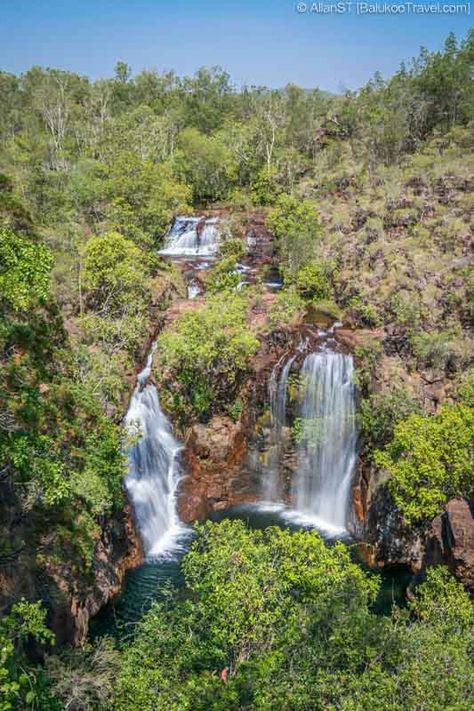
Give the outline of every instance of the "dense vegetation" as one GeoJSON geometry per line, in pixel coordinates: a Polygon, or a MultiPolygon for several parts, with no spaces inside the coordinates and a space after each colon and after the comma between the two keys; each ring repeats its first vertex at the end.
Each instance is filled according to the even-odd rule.
{"type": "Polygon", "coordinates": [[[158,340],[159,360],[170,371],[165,374],[167,380],[173,382],[173,389],[169,391],[167,406],[169,410],[179,416],[207,416],[227,399],[235,393],[239,385],[239,379],[245,375],[249,359],[258,349],[258,341],[252,333],[248,331],[246,324],[247,300],[243,297],[228,295],[225,301],[211,299],[207,305],[199,310],[186,313],[179,319],[174,330],[163,331],[158,340]]]}
{"type": "Polygon", "coordinates": [[[39,673],[35,664],[51,637],[44,623],[65,597],[58,580],[75,591],[77,580],[93,581],[94,552],[110,521],[123,510],[121,418],[130,382],[172,293],[182,293],[182,276],[155,254],[173,214],[221,207],[232,217],[221,263],[210,272],[207,302],[180,315],[158,338],[164,406],[181,424],[222,412],[239,417],[239,392],[262,333],[287,328],[310,306],[372,333],[356,346],[364,456],[408,523],[425,524],[455,495],[473,496],[473,358],[474,272],[470,261],[473,223],[474,34],[459,42],[449,36],[443,51],[421,54],[387,81],[377,75],[362,90],[335,96],[290,85],[279,91],[248,87],[237,91],[221,68],[201,69],[191,78],[145,71],[133,77],[129,66],[119,61],[114,78],[94,82],[70,72],[35,67],[18,77],[0,71],[0,606],[5,615],[0,631],[0,709],[157,708],[217,708],[465,709],[472,703],[472,610],[465,594],[443,569],[431,571],[408,608],[384,619],[370,611],[378,584],[351,561],[342,545],[328,550],[315,534],[249,533],[237,524],[203,528],[184,566],[187,588],[149,612],[129,646],[116,650],[109,641],[59,657],[48,656],[39,673]],[[264,214],[273,232],[285,286],[257,328],[249,327],[249,314],[263,298],[259,285],[237,294],[235,264],[242,252],[240,225],[255,210],[264,214]]]}
{"type": "MultiPolygon", "coordinates": [[[[344,544],[328,547],[315,532],[292,533],[273,528],[251,532],[239,521],[199,526],[196,541],[184,561],[185,590],[169,590],[163,602],[155,604],[144,617],[133,637],[115,648],[111,640],[99,642],[81,651],[67,651],[46,660],[47,679],[31,692],[46,700],[44,708],[153,710],[164,707],[177,710],[279,709],[410,710],[468,709],[474,696],[472,655],[474,608],[462,586],[443,568],[431,568],[406,609],[394,608],[390,616],[377,615],[372,609],[379,583],[376,576],[366,574],[351,558],[344,544]]],[[[42,633],[28,625],[24,632],[42,633]]]]}

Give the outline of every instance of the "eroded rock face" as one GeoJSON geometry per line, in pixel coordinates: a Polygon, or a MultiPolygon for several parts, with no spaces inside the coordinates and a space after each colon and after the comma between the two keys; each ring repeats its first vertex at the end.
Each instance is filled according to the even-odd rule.
{"type": "Polygon", "coordinates": [[[368,563],[378,567],[398,565],[406,565],[411,567],[414,572],[421,570],[424,555],[424,530],[413,526],[407,526],[401,515],[396,509],[386,487],[382,485],[375,490],[370,497],[364,536],[367,541],[368,563]]]}
{"type": "Polygon", "coordinates": [[[245,429],[242,423],[233,421],[229,416],[214,416],[208,424],[196,424],[189,431],[186,441],[185,455],[187,476],[184,480],[178,506],[181,519],[186,522],[203,520],[210,512],[224,510],[233,505],[253,500],[251,483],[242,475],[241,466],[246,453],[246,442],[245,429]]]}
{"type": "Polygon", "coordinates": [[[57,644],[80,644],[87,636],[90,619],[120,591],[124,575],[127,570],[140,564],[144,560],[139,539],[135,531],[128,507],[103,526],[101,537],[97,543],[89,576],[78,575],[71,564],[47,565],[45,571],[49,578],[48,589],[55,587],[56,593],[48,597],[49,623],[55,634],[57,644]]]}
{"type": "MultiPolygon", "coordinates": [[[[65,556],[62,562],[54,563],[53,556],[48,560],[39,574],[30,568],[26,576],[29,580],[29,598],[43,599],[48,613],[48,624],[54,632],[57,645],[69,644],[77,645],[84,641],[88,632],[90,619],[121,590],[123,578],[127,570],[140,564],[143,560],[140,542],[136,534],[128,506],[103,525],[101,535],[96,545],[91,567],[89,571],[78,571],[72,562],[74,558],[73,554],[65,556]]],[[[42,545],[46,551],[50,542],[46,539],[42,545]]],[[[17,590],[10,591],[16,598],[17,590]]]]}
{"type": "Polygon", "coordinates": [[[444,512],[434,519],[428,532],[425,546],[424,565],[445,563],[468,589],[474,592],[474,499],[454,498],[448,503],[444,512]]]}
{"type": "Polygon", "coordinates": [[[451,500],[446,504],[445,511],[428,524],[418,527],[413,525],[408,526],[395,508],[385,487],[381,486],[371,497],[365,526],[364,535],[368,543],[366,548],[367,562],[371,565],[378,567],[390,565],[407,565],[417,572],[429,566],[443,564],[448,566],[453,573],[470,591],[474,593],[474,500],[459,497],[451,500]]]}

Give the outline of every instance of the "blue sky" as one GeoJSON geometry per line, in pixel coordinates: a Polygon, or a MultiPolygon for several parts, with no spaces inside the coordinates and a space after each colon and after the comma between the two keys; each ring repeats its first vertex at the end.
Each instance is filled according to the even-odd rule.
{"type": "Polygon", "coordinates": [[[323,15],[313,12],[298,13],[293,0],[168,0],[0,0],[0,69],[17,73],[24,71],[34,64],[66,68],[95,78],[112,75],[117,59],[128,61],[135,73],[144,68],[173,69],[180,74],[192,74],[200,66],[221,65],[230,73],[235,82],[279,87],[289,82],[336,91],[344,87],[355,88],[361,85],[378,69],[386,76],[397,69],[401,61],[415,55],[422,44],[432,50],[440,47],[450,30],[462,37],[473,23],[472,17],[461,13],[453,15],[356,15],[353,8],[351,13],[323,15]]]}

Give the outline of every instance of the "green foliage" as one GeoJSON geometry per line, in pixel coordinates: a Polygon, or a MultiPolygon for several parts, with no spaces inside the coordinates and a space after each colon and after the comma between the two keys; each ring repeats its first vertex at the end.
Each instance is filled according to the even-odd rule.
{"type": "Polygon", "coordinates": [[[377,328],[383,326],[383,320],[376,307],[372,304],[364,302],[360,296],[356,296],[351,299],[349,306],[351,312],[355,319],[357,324],[363,327],[372,328],[377,328]]]}
{"type": "Polygon", "coordinates": [[[229,412],[230,417],[236,422],[239,421],[243,411],[244,406],[241,399],[236,399],[230,407],[229,412]]]}
{"type": "Polygon", "coordinates": [[[301,200],[289,195],[281,195],[278,199],[274,208],[268,213],[267,223],[275,235],[281,260],[284,267],[293,278],[298,273],[299,269],[315,257],[321,232],[319,216],[312,202],[305,200],[301,200]]]}
{"type": "Polygon", "coordinates": [[[370,610],[378,589],[378,580],[351,561],[347,548],[339,543],[329,548],[315,532],[292,532],[271,528],[260,531],[246,529],[241,521],[226,521],[197,527],[197,538],[183,563],[186,588],[153,605],[140,624],[135,638],[123,645],[112,707],[116,711],[145,711],[163,707],[176,711],[193,710],[286,709],[403,709],[468,708],[472,692],[472,660],[468,652],[473,641],[473,605],[462,588],[444,569],[432,569],[417,591],[408,611],[394,609],[391,617],[380,617],[370,610]],[[449,674],[439,674],[440,667],[449,669],[449,674]]]}
{"type": "Polygon", "coordinates": [[[344,313],[340,307],[333,301],[327,301],[315,300],[307,305],[307,315],[309,316],[313,315],[317,319],[321,317],[331,322],[342,321],[344,318],[344,313]]]}
{"type": "Polygon", "coordinates": [[[318,300],[329,300],[333,297],[332,279],[334,271],[334,266],[332,263],[312,261],[300,268],[297,273],[294,282],[298,291],[304,298],[318,300]]]}
{"type": "Polygon", "coordinates": [[[222,241],[219,245],[219,251],[222,257],[226,258],[230,257],[234,257],[235,261],[241,259],[245,254],[245,248],[244,243],[241,239],[235,238],[230,238],[222,241]]]}
{"type": "Polygon", "coordinates": [[[24,311],[47,299],[49,294],[49,281],[52,262],[52,255],[45,246],[34,242],[27,238],[2,229],[0,233],[0,304],[15,311],[24,311]]]}
{"type": "Polygon", "coordinates": [[[166,368],[166,379],[162,378],[168,391],[164,396],[167,407],[181,417],[197,416],[205,418],[233,399],[242,377],[246,372],[251,356],[257,352],[259,342],[246,325],[247,300],[238,294],[226,297],[224,302],[216,298],[212,299],[202,308],[182,315],[171,330],[163,331],[158,340],[159,363],[166,368]]]}
{"type": "Polygon", "coordinates": [[[456,370],[458,363],[462,363],[465,359],[470,358],[468,354],[464,352],[464,345],[461,338],[449,331],[444,332],[422,333],[412,337],[411,342],[414,353],[420,366],[426,366],[443,370],[449,369],[456,370]]]}
{"type": "Polygon", "coordinates": [[[269,310],[268,318],[269,324],[272,328],[280,328],[294,323],[296,319],[304,314],[305,305],[304,301],[294,288],[291,288],[282,290],[278,293],[276,301],[269,310]]]}
{"type": "Polygon", "coordinates": [[[234,255],[230,255],[220,260],[218,264],[211,270],[206,280],[207,289],[211,294],[224,291],[235,291],[241,281],[242,277],[236,269],[237,265],[236,259],[234,255]]]}
{"type": "Polygon", "coordinates": [[[108,233],[102,236],[92,238],[87,244],[84,265],[83,282],[96,308],[107,314],[121,313],[146,297],[149,284],[147,276],[150,271],[150,262],[143,252],[130,240],[117,233],[108,233]]]}
{"type": "Polygon", "coordinates": [[[227,194],[230,186],[230,153],[225,141],[218,135],[210,137],[193,128],[187,128],[179,134],[179,150],[175,157],[178,173],[182,175],[186,181],[193,185],[193,197],[195,201],[223,199],[227,194]]]}
{"type": "MultiPolygon", "coordinates": [[[[54,635],[45,625],[46,612],[41,606],[40,602],[31,603],[23,599],[13,605],[9,614],[0,621],[0,711],[21,711],[25,709],[43,708],[38,703],[42,694],[41,672],[29,666],[25,654],[26,647],[30,641],[34,640],[39,644],[51,644],[54,640],[54,635]]],[[[52,702],[51,709],[57,709],[52,702]]]]}
{"type": "Polygon", "coordinates": [[[431,519],[439,513],[444,503],[454,496],[470,496],[474,491],[474,411],[464,405],[443,406],[438,414],[431,417],[413,414],[395,426],[393,439],[384,450],[375,454],[376,462],[390,474],[389,487],[396,504],[408,522],[431,519]]]}
{"type": "Polygon", "coordinates": [[[273,166],[266,166],[261,169],[254,179],[252,186],[252,199],[255,205],[273,205],[282,191],[281,187],[277,180],[278,170],[273,166]]]}
{"type": "Polygon", "coordinates": [[[410,395],[404,387],[394,387],[389,389],[371,393],[367,399],[363,399],[360,404],[360,414],[361,426],[364,442],[369,451],[387,444],[392,437],[396,424],[414,413],[420,414],[421,407],[410,395]]]}
{"type": "Polygon", "coordinates": [[[272,668],[271,658],[280,655],[276,641],[292,644],[313,616],[313,626],[326,616],[329,591],[336,593],[333,600],[341,600],[332,610],[330,627],[336,629],[349,610],[372,601],[377,588],[375,579],[369,579],[350,559],[344,547],[338,544],[330,550],[315,533],[290,533],[276,529],[249,532],[242,523],[228,521],[218,525],[207,524],[197,529],[198,537],[183,564],[189,599],[155,606],[143,622],[135,643],[125,652],[115,707],[151,709],[169,703],[171,708],[238,708],[245,699],[257,701],[261,675],[272,668]],[[228,676],[226,685],[218,678],[222,669],[228,676]]]}
{"type": "Polygon", "coordinates": [[[354,352],[357,367],[356,374],[358,386],[363,396],[367,396],[372,390],[377,367],[383,354],[383,348],[381,342],[375,339],[367,339],[364,343],[355,347],[354,352]]]}
{"type": "Polygon", "coordinates": [[[452,575],[447,568],[440,566],[427,569],[426,580],[416,589],[416,595],[409,603],[410,610],[415,614],[417,618],[425,623],[435,623],[440,625],[455,634],[464,634],[471,629],[474,623],[474,606],[468,594],[452,575]]]}
{"type": "Polygon", "coordinates": [[[458,386],[457,391],[457,395],[460,401],[467,406],[474,409],[474,368],[471,367],[468,371],[464,373],[461,381],[458,386]]]}
{"type": "MultiPolygon", "coordinates": [[[[141,246],[149,247],[157,243],[176,213],[185,212],[189,209],[190,189],[178,179],[168,162],[157,163],[145,154],[157,147],[147,146],[147,142],[156,134],[156,126],[143,125],[142,117],[132,114],[125,126],[110,127],[114,134],[106,149],[111,154],[106,158],[107,166],[98,187],[110,202],[107,209],[109,228],[125,235],[141,246]],[[123,142],[137,143],[136,150],[123,151],[123,142]]],[[[95,200],[90,207],[96,209],[95,200]]]]}

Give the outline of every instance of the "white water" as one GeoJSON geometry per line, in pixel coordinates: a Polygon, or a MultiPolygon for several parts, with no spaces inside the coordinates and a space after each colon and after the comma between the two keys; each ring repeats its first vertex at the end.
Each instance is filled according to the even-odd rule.
{"type": "Polygon", "coordinates": [[[342,536],[347,534],[351,481],[356,459],[357,433],[356,418],[356,392],[353,380],[353,362],[351,356],[329,351],[322,351],[306,356],[300,371],[300,388],[299,405],[295,416],[299,419],[300,439],[296,446],[297,468],[293,476],[289,508],[284,507],[281,476],[282,430],[287,424],[288,378],[295,356],[288,360],[277,378],[277,368],[272,373],[269,384],[271,421],[268,454],[263,471],[262,483],[263,507],[278,507],[282,516],[301,526],[313,526],[329,536],[342,536]]]}
{"type": "Polygon", "coordinates": [[[277,375],[277,367],[273,368],[269,383],[269,395],[270,405],[271,427],[268,445],[269,445],[268,455],[263,472],[263,497],[268,502],[273,502],[281,500],[279,468],[279,463],[282,447],[282,429],[286,423],[287,388],[290,369],[294,360],[294,356],[287,361],[282,370],[279,379],[277,375]]]}
{"type": "Polygon", "coordinates": [[[218,218],[207,218],[183,216],[177,216],[174,221],[166,238],[164,247],[159,253],[166,256],[187,256],[191,257],[200,256],[212,256],[217,252],[219,241],[219,232],[217,226],[218,218]]]}
{"type": "Polygon", "coordinates": [[[356,394],[353,379],[353,362],[351,356],[327,351],[311,354],[306,357],[300,372],[302,394],[299,412],[302,434],[298,450],[298,470],[293,482],[292,497],[295,509],[306,517],[313,518],[316,526],[331,531],[345,531],[348,519],[351,481],[356,459],[357,432],[356,417],[356,394]]]}
{"type": "Polygon", "coordinates": [[[186,530],[179,520],[176,509],[176,494],[180,476],[180,468],[178,458],[181,447],[172,434],[171,426],[161,409],[156,387],[148,382],[150,374],[154,349],[152,349],[145,367],[138,376],[137,383],[125,420],[125,425],[129,434],[133,441],[128,453],[129,471],[125,479],[125,484],[132,503],[135,517],[143,545],[145,554],[149,557],[159,556],[175,548],[179,538],[186,530]]]}

